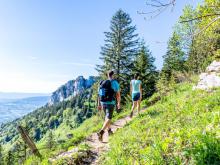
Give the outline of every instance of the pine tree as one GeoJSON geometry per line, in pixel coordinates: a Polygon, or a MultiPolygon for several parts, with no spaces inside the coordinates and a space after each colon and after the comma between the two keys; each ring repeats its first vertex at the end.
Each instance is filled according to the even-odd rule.
{"type": "Polygon", "coordinates": [[[186,58],[181,46],[181,43],[180,38],[176,32],[174,32],[168,43],[168,48],[167,52],[165,56],[163,56],[164,60],[164,62],[162,70],[166,75],[168,79],[168,81],[174,71],[184,71],[185,69],[184,64],[186,60],[186,58]]]}
{"type": "Polygon", "coordinates": [[[143,99],[144,99],[152,95],[156,88],[155,87],[156,82],[158,74],[158,73],[154,64],[155,59],[152,55],[148,48],[145,46],[144,42],[142,42],[140,48],[140,49],[134,63],[134,68],[133,72],[135,73],[139,73],[139,77],[142,82],[143,93],[142,95],[143,99]]]}
{"type": "Polygon", "coordinates": [[[48,149],[52,150],[55,144],[54,136],[52,132],[53,131],[50,131],[48,136],[47,143],[46,145],[48,149]]]}
{"type": "Polygon", "coordinates": [[[160,72],[159,76],[159,80],[157,81],[156,86],[157,92],[158,92],[160,96],[159,96],[160,98],[165,95],[166,95],[166,94],[169,90],[169,82],[165,73],[166,72],[160,72]]]}
{"type": "Polygon", "coordinates": [[[22,141],[17,141],[14,146],[13,148],[14,158],[16,162],[21,162],[18,164],[22,164],[26,159],[27,157],[27,145],[22,141]]]}
{"type": "Polygon", "coordinates": [[[108,70],[112,70],[112,69],[116,71],[116,77],[120,84],[122,96],[125,96],[129,91],[129,81],[131,74],[133,66],[133,61],[137,53],[138,45],[138,36],[139,35],[135,34],[136,27],[131,25],[132,21],[129,15],[123,11],[122,10],[118,10],[114,16],[112,18],[110,28],[110,32],[106,32],[104,33],[106,38],[105,43],[103,47],[101,47],[101,55],[100,59],[103,61],[103,65],[97,65],[97,70],[102,76],[105,75],[108,70]]]}
{"type": "Polygon", "coordinates": [[[0,143],[0,164],[3,164],[3,149],[0,143]]]}
{"type": "Polygon", "coordinates": [[[14,163],[14,156],[12,152],[12,151],[9,150],[7,155],[5,161],[7,165],[13,165],[14,163]]]}

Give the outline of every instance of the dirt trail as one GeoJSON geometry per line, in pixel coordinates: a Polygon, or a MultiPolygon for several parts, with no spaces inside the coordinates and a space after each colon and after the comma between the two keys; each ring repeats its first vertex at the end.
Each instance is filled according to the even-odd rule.
{"type": "MultiPolygon", "coordinates": [[[[95,152],[95,157],[91,163],[93,165],[97,164],[99,156],[104,152],[106,152],[109,148],[108,139],[108,135],[107,131],[106,131],[103,137],[103,142],[100,142],[97,137],[97,135],[98,134],[94,133],[89,137],[87,139],[87,143],[91,148],[91,150],[94,154],[95,152]]],[[[111,127],[112,131],[114,132],[118,129],[123,128],[125,124],[129,122],[131,119],[130,117],[127,117],[120,119],[112,124],[111,127]]]]}
{"type": "MultiPolygon", "coordinates": [[[[101,154],[105,152],[109,149],[108,139],[108,135],[107,130],[104,134],[103,138],[103,142],[101,142],[99,141],[96,133],[94,133],[88,137],[85,141],[85,143],[89,145],[91,148],[90,150],[93,156],[93,157],[89,159],[87,164],[95,165],[98,164],[98,161],[101,154]]],[[[117,131],[117,129],[123,128],[128,122],[132,120],[129,116],[127,116],[123,118],[118,120],[111,125],[111,128],[113,132],[117,131]]],[[[70,150],[66,152],[62,153],[55,158],[56,159],[51,159],[51,161],[54,161],[61,158],[67,157],[71,157],[71,155],[77,152],[77,148],[70,150]]],[[[136,115],[134,113],[133,119],[136,115]]],[[[145,110],[140,110],[143,111],[145,110]]]]}

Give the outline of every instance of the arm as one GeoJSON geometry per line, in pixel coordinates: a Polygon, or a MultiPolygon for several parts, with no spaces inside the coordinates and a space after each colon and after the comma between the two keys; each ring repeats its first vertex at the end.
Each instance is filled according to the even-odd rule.
{"type": "Polygon", "coordinates": [[[139,87],[140,95],[140,102],[142,99],[142,84],[141,82],[139,87]]]}
{"type": "Polygon", "coordinates": [[[120,86],[118,82],[117,81],[113,81],[112,87],[116,93],[115,97],[116,97],[117,104],[117,108],[120,109],[121,96],[120,91],[120,86]]]}
{"type": "MultiPolygon", "coordinates": [[[[101,104],[100,98],[98,93],[97,98],[97,109],[100,110],[102,109],[101,104]]],[[[99,92],[99,87],[98,90],[99,92]]]]}
{"type": "Polygon", "coordinates": [[[119,90],[116,94],[117,104],[117,108],[120,109],[121,95],[119,90]]]}
{"type": "Polygon", "coordinates": [[[132,96],[132,83],[130,81],[130,93],[132,96]]]}
{"type": "Polygon", "coordinates": [[[100,97],[98,95],[97,100],[97,106],[101,106],[100,97]]]}
{"type": "Polygon", "coordinates": [[[98,104],[97,109],[100,110],[102,109],[101,102],[100,103],[100,98],[98,96],[98,104]]]}

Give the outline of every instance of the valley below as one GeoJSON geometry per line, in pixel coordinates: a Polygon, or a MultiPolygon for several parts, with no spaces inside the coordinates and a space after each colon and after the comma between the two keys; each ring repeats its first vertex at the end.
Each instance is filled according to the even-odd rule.
{"type": "Polygon", "coordinates": [[[15,120],[13,119],[19,118],[31,112],[40,107],[45,105],[48,101],[49,100],[49,96],[38,96],[36,97],[32,97],[16,99],[0,99],[0,124],[10,121],[15,120]]]}

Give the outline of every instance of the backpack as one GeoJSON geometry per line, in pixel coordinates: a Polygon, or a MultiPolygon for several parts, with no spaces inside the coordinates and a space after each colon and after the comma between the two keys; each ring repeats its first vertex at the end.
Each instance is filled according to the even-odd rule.
{"type": "Polygon", "coordinates": [[[101,102],[105,102],[110,101],[110,102],[114,100],[115,100],[115,92],[112,88],[112,83],[111,85],[112,81],[110,80],[105,80],[100,82],[99,93],[100,100],[101,102]]]}

